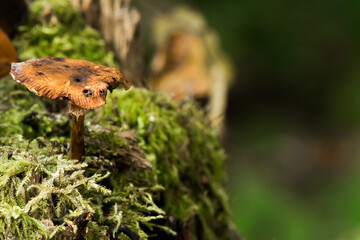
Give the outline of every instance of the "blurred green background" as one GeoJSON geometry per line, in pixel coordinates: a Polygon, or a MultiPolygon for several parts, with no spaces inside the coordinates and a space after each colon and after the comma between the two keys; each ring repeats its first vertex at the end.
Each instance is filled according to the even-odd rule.
{"type": "MultiPolygon", "coordinates": [[[[215,28],[221,39],[222,47],[232,59],[235,66],[236,76],[230,89],[226,117],[226,132],[225,141],[228,157],[227,165],[229,174],[227,183],[231,208],[236,228],[245,239],[252,240],[274,239],[281,240],[345,240],[360,239],[360,153],[358,149],[360,143],[360,2],[351,0],[317,0],[299,1],[277,0],[270,1],[260,0],[226,0],[222,1],[208,0],[153,0],[144,7],[150,9],[151,14],[162,14],[161,9],[169,8],[177,4],[187,4],[203,14],[211,28],[215,28]]],[[[142,1],[134,0],[136,4],[142,1]]]]}
{"type": "MultiPolygon", "coordinates": [[[[236,68],[236,78],[230,92],[227,114],[227,128],[226,145],[228,152],[228,188],[230,195],[230,202],[236,226],[242,236],[249,240],[277,239],[296,240],[360,239],[360,169],[358,148],[359,144],[360,108],[360,2],[349,0],[326,0],[297,1],[275,0],[271,1],[259,0],[228,0],[224,1],[206,0],[188,1],[186,3],[203,13],[211,27],[216,29],[221,38],[223,48],[232,58],[236,68]]],[[[185,1],[156,1],[160,4],[171,4],[185,1]]]]}

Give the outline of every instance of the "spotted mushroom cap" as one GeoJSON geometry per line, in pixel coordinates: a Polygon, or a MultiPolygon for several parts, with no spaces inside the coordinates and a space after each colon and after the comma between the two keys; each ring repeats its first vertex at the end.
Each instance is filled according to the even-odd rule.
{"type": "Polygon", "coordinates": [[[43,57],[45,58],[32,59],[24,62],[16,63],[12,63],[10,74],[15,81],[25,86],[34,93],[39,96],[50,99],[67,99],[73,104],[85,109],[93,109],[104,105],[106,102],[107,89],[111,92],[121,83],[127,91],[131,85],[121,73],[119,69],[108,67],[84,60],[71,59],[60,57],[43,57]]]}

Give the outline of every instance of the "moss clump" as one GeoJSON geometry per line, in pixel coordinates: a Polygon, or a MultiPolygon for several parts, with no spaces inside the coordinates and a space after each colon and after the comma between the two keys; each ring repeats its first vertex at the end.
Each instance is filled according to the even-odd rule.
{"type": "MultiPolygon", "coordinates": [[[[210,125],[191,100],[175,105],[168,97],[143,90],[135,89],[125,92],[117,90],[109,96],[107,104],[87,115],[86,122],[87,140],[86,161],[82,164],[69,160],[67,156],[70,131],[70,122],[67,113],[49,113],[42,100],[8,78],[0,80],[0,134],[0,186],[1,190],[0,215],[0,238],[29,239],[71,239],[85,234],[78,220],[90,213],[91,218],[87,219],[88,239],[105,239],[109,234],[120,239],[128,239],[124,232],[132,231],[142,239],[172,239],[176,233],[180,239],[230,239],[229,228],[231,223],[222,184],[224,177],[224,154],[210,125]],[[130,130],[136,133],[135,138],[124,137],[123,133],[130,130]],[[98,132],[102,128],[111,129],[112,133],[98,132]],[[129,163],[129,159],[139,160],[140,164],[129,163]],[[144,165],[144,157],[151,163],[144,165]],[[134,155],[135,148],[139,154],[134,155]]],[[[105,50],[103,42],[93,30],[90,37],[84,33],[86,28],[78,13],[64,0],[50,1],[36,0],[30,7],[30,21],[21,27],[16,42],[20,56],[25,59],[35,57],[60,56],[86,59],[100,63],[114,64],[105,50]],[[45,17],[42,13],[46,4],[51,6],[50,17],[45,17]],[[51,16],[56,16],[59,26],[51,26],[51,16]]]]}
{"type": "MultiPolygon", "coordinates": [[[[224,154],[221,148],[213,130],[205,119],[203,113],[199,111],[192,101],[187,101],[180,104],[175,104],[166,96],[139,89],[134,89],[128,92],[122,92],[118,91],[112,94],[105,106],[94,111],[91,115],[91,120],[105,124],[110,124],[121,126],[125,129],[136,129],[141,146],[145,151],[154,168],[153,172],[147,172],[140,181],[150,181],[154,184],[160,184],[165,188],[160,197],[161,206],[165,209],[166,213],[173,216],[184,224],[191,222],[198,229],[202,229],[201,239],[226,239],[224,232],[228,231],[229,215],[226,201],[226,195],[222,186],[224,175],[224,154]]],[[[134,172],[134,180],[138,178],[134,172]]],[[[177,226],[181,228],[185,226],[177,226]]]]}
{"type": "MultiPolygon", "coordinates": [[[[121,191],[116,191],[115,187],[108,186],[113,189],[106,188],[105,179],[112,175],[106,170],[99,170],[93,173],[87,163],[80,163],[68,159],[60,147],[54,147],[54,143],[49,142],[43,138],[38,138],[34,141],[25,139],[20,135],[13,135],[12,144],[0,147],[0,183],[1,191],[0,214],[0,238],[31,239],[37,238],[42,239],[54,237],[59,238],[65,237],[74,238],[79,227],[73,220],[82,214],[91,213],[91,219],[89,223],[88,239],[94,239],[105,238],[109,228],[113,228],[115,233],[121,224],[125,224],[142,239],[147,239],[147,234],[140,228],[140,224],[152,226],[151,220],[161,218],[164,213],[152,200],[151,193],[161,190],[158,185],[151,188],[138,188],[128,182],[122,185],[121,191]],[[15,150],[12,146],[16,146],[15,150]]],[[[87,159],[92,165],[95,160],[87,159]]]]}
{"type": "MultiPolygon", "coordinates": [[[[107,105],[89,113],[87,120],[87,128],[92,138],[107,143],[106,152],[113,146],[114,153],[120,151],[127,152],[131,151],[125,138],[115,138],[113,134],[105,135],[92,130],[92,121],[105,126],[122,126],[122,130],[135,129],[141,146],[153,166],[153,170],[144,170],[120,164],[116,166],[118,155],[107,154],[107,159],[101,158],[103,149],[99,146],[87,148],[87,165],[75,164],[66,158],[68,137],[56,137],[56,125],[63,122],[54,120],[58,115],[49,115],[44,107],[30,108],[22,108],[15,121],[7,121],[8,127],[17,126],[19,134],[3,136],[5,145],[0,148],[1,159],[0,176],[1,187],[10,187],[6,191],[14,193],[24,191],[27,198],[20,201],[15,201],[19,196],[6,193],[7,198],[1,200],[6,209],[20,209],[23,214],[32,217],[31,221],[39,224],[45,236],[51,235],[55,230],[60,234],[75,217],[86,212],[93,214],[88,226],[93,228],[88,237],[98,236],[99,232],[104,236],[107,228],[123,224],[146,240],[154,227],[161,229],[155,233],[172,235],[169,226],[173,223],[168,221],[161,222],[152,220],[163,218],[166,214],[169,219],[177,219],[177,224],[171,228],[180,234],[200,234],[197,239],[228,239],[229,220],[225,194],[222,187],[224,155],[213,132],[192,102],[185,102],[180,105],[174,105],[168,97],[139,89],[134,89],[129,92],[116,91],[109,97],[107,105]],[[22,136],[28,127],[24,124],[17,125],[28,111],[37,113],[40,125],[52,130],[44,135],[40,127],[37,132],[32,128],[36,140],[22,136]],[[100,184],[92,189],[85,183],[95,175],[100,184]],[[30,204],[36,202],[36,207],[41,213],[34,211],[33,216],[24,207],[30,204]],[[60,179],[53,179],[50,185],[42,185],[42,179],[49,179],[57,174],[60,179]],[[72,200],[57,196],[65,191],[72,200]],[[54,194],[57,198],[56,210],[52,209],[54,194]],[[71,185],[78,186],[69,192],[67,188],[71,185]],[[9,179],[13,179],[13,185],[7,185],[9,179]],[[102,178],[107,172],[111,173],[106,179],[102,178]],[[17,167],[13,169],[9,168],[9,164],[17,167]],[[44,221],[52,227],[42,225],[44,221]],[[202,229],[202,233],[197,233],[197,229],[202,229]],[[58,215],[61,208],[64,213],[58,215]],[[93,190],[99,189],[104,191],[98,192],[93,190]],[[72,165],[71,169],[63,168],[72,165]],[[88,198],[93,199],[85,204],[88,198]],[[34,194],[33,188],[38,189],[34,194]]],[[[29,225],[30,219],[25,218],[20,221],[27,221],[26,225],[31,229],[36,225],[29,225]]],[[[0,111],[0,115],[8,115],[10,110],[0,111]]]]}

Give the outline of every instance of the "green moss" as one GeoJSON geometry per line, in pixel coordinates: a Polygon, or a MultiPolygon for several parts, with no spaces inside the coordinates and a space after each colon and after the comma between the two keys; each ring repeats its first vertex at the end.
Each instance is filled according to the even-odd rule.
{"type": "MultiPolygon", "coordinates": [[[[129,168],[114,168],[112,159],[99,159],[100,153],[104,149],[87,149],[87,167],[69,162],[66,156],[66,150],[60,150],[69,139],[56,138],[56,129],[58,115],[47,115],[46,111],[38,107],[24,108],[17,113],[11,112],[18,117],[6,122],[11,126],[16,126],[21,135],[15,135],[11,132],[3,136],[5,145],[0,148],[2,159],[0,174],[1,186],[6,186],[12,178],[14,182],[7,191],[19,192],[20,187],[26,186],[26,194],[34,197],[19,202],[14,194],[14,202],[9,198],[3,199],[4,208],[10,209],[20,207],[25,215],[30,213],[24,209],[30,202],[37,202],[36,209],[43,207],[49,218],[53,219],[54,214],[59,214],[61,209],[67,209],[67,214],[56,216],[63,222],[68,222],[75,217],[87,211],[94,213],[90,226],[97,226],[88,233],[92,236],[109,226],[124,224],[146,240],[147,234],[143,227],[147,229],[158,227],[170,233],[170,229],[165,225],[152,222],[166,214],[185,224],[192,219],[196,219],[196,226],[203,230],[202,234],[205,239],[217,239],[226,236],[229,222],[226,198],[222,185],[224,155],[211,128],[192,102],[186,102],[181,105],[175,105],[165,96],[156,94],[145,90],[135,89],[128,92],[116,91],[109,97],[107,105],[89,113],[86,120],[88,124],[94,122],[106,125],[122,126],[123,129],[136,129],[140,143],[154,167],[153,170],[141,170],[129,168]],[[30,138],[22,137],[29,127],[20,119],[29,112],[37,112],[39,124],[51,130],[45,134],[41,126],[36,133],[32,128],[34,136],[46,135],[44,139],[37,137],[35,141],[30,138]],[[70,185],[69,178],[82,182],[78,187],[81,194],[62,200],[62,204],[57,205],[55,212],[50,214],[51,194],[71,193],[65,189],[70,185]],[[48,179],[50,175],[59,174],[60,170],[64,185],[58,186],[56,182],[52,185],[42,185],[35,181],[29,181],[31,175],[35,179],[48,179]],[[85,184],[92,179],[100,178],[108,171],[111,173],[108,180],[100,179],[108,190],[100,187],[87,188],[92,184],[85,184]],[[40,199],[35,201],[36,195],[31,195],[35,184],[39,195],[45,195],[40,199]],[[89,197],[94,200],[86,204],[82,203],[89,197]],[[57,154],[47,157],[48,153],[53,151],[57,154]],[[72,169],[61,169],[72,164],[72,169]],[[104,193],[108,191],[110,195],[105,198],[104,193]],[[97,188],[104,191],[94,193],[97,188]],[[119,104],[121,110],[115,111],[119,104]],[[77,179],[80,175],[87,177],[77,179]],[[7,158],[11,155],[11,161],[7,158]]],[[[91,136],[108,144],[105,151],[118,151],[120,147],[125,151],[129,151],[126,140],[115,138],[113,134],[101,134],[90,130],[91,136]]],[[[58,232],[65,231],[64,225],[55,225],[58,232]]],[[[52,233],[44,227],[44,236],[52,233]]],[[[41,222],[41,217],[33,219],[41,222]]],[[[0,115],[4,114],[8,111],[1,111],[0,115]]],[[[66,115],[61,117],[67,119],[66,115]]]]}
{"type": "Polygon", "coordinates": [[[108,97],[107,104],[91,113],[91,120],[97,122],[104,122],[120,126],[126,129],[136,129],[140,143],[154,167],[153,172],[146,174],[147,179],[155,179],[154,184],[161,184],[165,189],[161,196],[162,206],[167,213],[184,222],[188,221],[192,218],[197,218],[199,222],[199,228],[203,229],[205,239],[226,239],[223,231],[228,229],[229,217],[226,195],[222,186],[224,178],[224,154],[221,148],[213,130],[205,119],[203,113],[190,101],[184,102],[179,105],[173,103],[169,97],[140,89],[133,89],[127,92],[117,91],[108,97]]]}
{"type": "Polygon", "coordinates": [[[104,230],[112,226],[116,229],[121,224],[126,224],[143,239],[147,237],[146,233],[140,228],[140,224],[147,225],[149,221],[162,217],[163,211],[155,205],[149,192],[159,190],[155,185],[152,189],[134,187],[131,183],[124,184],[120,191],[112,191],[98,183],[109,177],[110,172],[104,171],[91,174],[87,171],[87,164],[67,159],[60,149],[54,148],[52,144],[44,139],[30,142],[19,135],[15,135],[12,144],[18,147],[14,150],[11,146],[0,147],[0,185],[1,189],[0,216],[0,229],[5,229],[0,234],[1,238],[31,239],[37,235],[41,237],[54,236],[66,230],[67,225],[76,225],[72,222],[75,217],[87,212],[93,213],[90,226],[94,226],[89,233],[89,239],[97,239],[99,235],[106,236],[104,230]],[[149,216],[148,212],[152,212],[154,216],[149,216]]]}

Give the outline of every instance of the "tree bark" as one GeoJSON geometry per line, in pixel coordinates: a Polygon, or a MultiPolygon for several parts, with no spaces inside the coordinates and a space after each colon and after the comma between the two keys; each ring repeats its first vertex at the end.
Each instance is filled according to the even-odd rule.
{"type": "Polygon", "coordinates": [[[114,52],[115,56],[127,78],[135,87],[143,87],[147,85],[143,80],[144,67],[141,30],[141,17],[139,12],[131,6],[131,0],[71,0],[74,6],[81,10],[87,23],[100,31],[106,43],[106,47],[114,52]]]}

